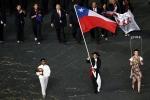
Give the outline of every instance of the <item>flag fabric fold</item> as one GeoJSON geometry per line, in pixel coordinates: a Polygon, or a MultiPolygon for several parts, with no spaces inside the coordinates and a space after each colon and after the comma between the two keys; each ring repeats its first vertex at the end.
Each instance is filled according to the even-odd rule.
{"type": "Polygon", "coordinates": [[[82,30],[84,33],[89,31],[94,28],[99,27],[107,30],[113,33],[115,33],[117,27],[117,23],[97,13],[93,11],[83,7],[76,5],[75,4],[75,9],[77,16],[79,20],[79,22],[81,26],[82,30]]]}
{"type": "Polygon", "coordinates": [[[139,30],[140,30],[140,29],[136,22],[135,21],[134,16],[129,9],[128,11],[123,14],[116,13],[116,16],[114,16],[116,21],[119,26],[124,32],[126,34],[127,34],[132,31],[139,30]]]}

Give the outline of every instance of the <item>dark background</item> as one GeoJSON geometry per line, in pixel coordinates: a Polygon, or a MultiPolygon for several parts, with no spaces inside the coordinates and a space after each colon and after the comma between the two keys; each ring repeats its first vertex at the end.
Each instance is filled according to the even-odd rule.
{"type": "MultiPolygon", "coordinates": [[[[123,32],[119,31],[117,37],[110,37],[108,41],[101,40],[100,45],[90,41],[88,34],[86,34],[86,38],[90,52],[95,51],[101,52],[100,53],[102,61],[101,73],[102,81],[102,91],[98,94],[94,94],[94,92],[91,81],[89,77],[89,65],[84,61],[87,56],[84,44],[78,44],[73,40],[71,35],[70,30],[65,30],[68,38],[68,45],[59,44],[57,41],[55,31],[50,26],[50,16],[49,14],[45,16],[42,28],[42,33],[44,37],[44,41],[39,46],[34,42],[31,24],[29,17],[26,17],[25,31],[25,35],[26,39],[24,43],[20,44],[16,44],[16,34],[14,24],[14,15],[8,15],[7,21],[7,25],[5,29],[5,43],[0,45],[0,100],[41,100],[42,96],[41,95],[40,86],[38,78],[35,74],[35,70],[39,63],[40,58],[44,57],[48,59],[49,64],[52,71],[47,90],[47,100],[150,100],[150,66],[149,68],[150,62],[149,63],[150,55],[150,50],[149,46],[150,40],[150,23],[149,25],[150,17],[150,6],[146,0],[136,0],[131,2],[133,3],[135,19],[142,30],[139,32],[133,32],[133,34],[138,34],[142,35],[143,39],[143,50],[144,66],[141,67],[143,74],[142,86],[141,95],[131,90],[131,80],[129,79],[130,69],[128,60],[130,57],[130,52],[129,43],[130,37],[124,37],[123,32]]],[[[133,44],[139,48],[140,40],[135,40],[133,44]]]]}

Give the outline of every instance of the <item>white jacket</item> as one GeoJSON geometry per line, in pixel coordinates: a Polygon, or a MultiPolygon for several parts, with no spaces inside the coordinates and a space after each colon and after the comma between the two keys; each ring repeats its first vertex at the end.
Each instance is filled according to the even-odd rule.
{"type": "Polygon", "coordinates": [[[40,78],[40,76],[49,77],[51,73],[50,67],[47,65],[41,65],[37,68],[42,68],[43,70],[43,75],[39,75],[40,78]]]}

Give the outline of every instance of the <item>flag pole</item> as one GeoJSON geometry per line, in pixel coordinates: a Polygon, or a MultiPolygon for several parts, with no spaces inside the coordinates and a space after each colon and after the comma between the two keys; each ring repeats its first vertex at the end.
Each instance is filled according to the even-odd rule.
{"type": "Polygon", "coordinates": [[[86,49],[89,59],[91,65],[93,68],[92,63],[89,51],[86,40],[85,41],[85,36],[84,36],[82,28],[80,23],[79,18],[77,14],[77,12],[75,6],[77,5],[74,5],[75,12],[77,17],[80,28],[81,32],[84,42],[86,49]]]}

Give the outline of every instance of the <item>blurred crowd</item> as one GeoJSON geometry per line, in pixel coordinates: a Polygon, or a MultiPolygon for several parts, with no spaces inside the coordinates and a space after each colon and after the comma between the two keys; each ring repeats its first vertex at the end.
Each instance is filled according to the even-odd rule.
{"type": "MultiPolygon", "coordinates": [[[[24,36],[25,32],[24,31],[24,27],[28,27],[29,26],[24,26],[25,24],[25,20],[24,18],[29,16],[31,20],[32,28],[34,35],[34,39],[37,44],[40,44],[43,39],[42,34],[41,28],[43,20],[45,20],[43,16],[50,14],[51,18],[51,27],[52,27],[56,30],[57,38],[60,43],[66,43],[68,39],[66,39],[66,36],[64,28],[68,26],[70,30],[71,28],[71,33],[74,39],[79,43],[81,43],[82,39],[81,33],[76,15],[74,8],[75,3],[76,4],[82,6],[83,6],[96,12],[110,19],[114,20],[113,16],[109,16],[104,14],[104,12],[110,11],[112,12],[123,13],[127,11],[128,9],[133,10],[130,0],[30,0],[1,0],[0,3],[0,43],[2,43],[5,41],[4,34],[4,29],[7,25],[7,17],[10,15],[15,15],[16,36],[16,40],[18,44],[19,43],[24,42],[24,36]]],[[[97,42],[98,44],[103,37],[106,40],[108,40],[108,35],[114,35],[106,30],[98,28],[95,28],[90,31],[91,40],[97,42]]]]}

